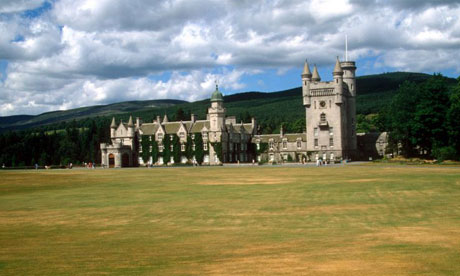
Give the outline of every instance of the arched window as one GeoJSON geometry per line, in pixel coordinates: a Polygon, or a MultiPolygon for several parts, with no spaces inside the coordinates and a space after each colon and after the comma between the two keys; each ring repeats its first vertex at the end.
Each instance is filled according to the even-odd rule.
{"type": "Polygon", "coordinates": [[[325,122],[326,120],[326,114],[325,113],[321,113],[320,116],[320,120],[321,122],[325,122]]]}

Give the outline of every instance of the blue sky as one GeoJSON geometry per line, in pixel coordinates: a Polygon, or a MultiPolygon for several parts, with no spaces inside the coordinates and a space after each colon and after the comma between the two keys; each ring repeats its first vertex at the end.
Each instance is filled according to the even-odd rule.
{"type": "Polygon", "coordinates": [[[438,73],[457,78],[460,74],[460,0],[367,0],[271,0],[267,1],[175,0],[162,1],[134,0],[44,0],[26,0],[16,1],[0,0],[0,116],[20,114],[37,114],[48,111],[130,100],[165,99],[181,99],[191,101],[208,98],[217,80],[223,93],[228,94],[249,91],[277,91],[300,86],[300,74],[306,57],[311,65],[317,64],[322,80],[330,80],[332,68],[338,55],[343,60],[345,35],[348,35],[350,59],[357,61],[357,76],[396,71],[438,73]]]}

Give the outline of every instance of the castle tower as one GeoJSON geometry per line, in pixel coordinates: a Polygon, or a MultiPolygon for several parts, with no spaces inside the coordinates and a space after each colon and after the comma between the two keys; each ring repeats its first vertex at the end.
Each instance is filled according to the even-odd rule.
{"type": "Polygon", "coordinates": [[[218,86],[216,83],[216,89],[213,93],[210,100],[211,102],[211,106],[208,110],[208,113],[210,121],[210,131],[215,132],[221,132],[225,122],[225,109],[223,106],[223,97],[222,93],[218,90],[218,86]]]}
{"type": "Polygon", "coordinates": [[[348,128],[347,130],[349,134],[348,147],[349,155],[354,157],[357,153],[357,147],[356,124],[356,80],[355,76],[356,66],[354,61],[345,61],[341,62],[341,66],[344,72],[343,81],[344,81],[344,85],[348,91],[348,102],[347,108],[348,128]]]}
{"type": "Polygon", "coordinates": [[[308,76],[308,70],[304,69],[307,74],[302,74],[303,100],[306,111],[307,150],[310,154],[311,159],[335,160],[343,158],[349,158],[353,157],[356,150],[355,115],[355,86],[354,71],[356,68],[353,61],[341,62],[337,59],[332,74],[333,80],[329,82],[322,82],[315,65],[310,82],[308,76]]]}

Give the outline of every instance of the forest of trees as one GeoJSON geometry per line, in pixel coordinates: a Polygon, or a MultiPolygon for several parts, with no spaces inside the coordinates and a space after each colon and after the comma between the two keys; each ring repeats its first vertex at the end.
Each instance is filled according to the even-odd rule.
{"type": "Polygon", "coordinates": [[[402,84],[393,98],[390,104],[379,113],[373,120],[379,130],[389,131],[390,135],[391,150],[400,154],[406,157],[411,157],[434,158],[438,160],[454,159],[458,160],[460,157],[460,76],[457,85],[449,89],[445,78],[440,75],[434,75],[423,83],[417,84],[410,82],[406,82],[402,84]]]}
{"type": "MultiPolygon", "coordinates": [[[[412,157],[433,158],[439,160],[453,159],[460,160],[460,77],[456,85],[452,85],[452,79],[448,79],[440,75],[434,75],[423,81],[416,79],[402,83],[392,94],[392,98],[372,113],[357,113],[357,132],[389,131],[390,135],[390,150],[406,157],[412,157]]],[[[85,162],[91,162],[100,163],[100,143],[106,143],[110,141],[110,117],[96,117],[88,119],[56,123],[21,131],[9,131],[0,134],[0,164],[10,167],[31,166],[37,163],[41,166],[48,165],[58,165],[79,164],[85,162]]],[[[279,133],[281,125],[286,133],[297,133],[305,131],[305,116],[298,116],[294,118],[290,100],[283,101],[278,99],[267,99],[268,104],[263,107],[255,106],[250,108],[250,101],[233,104],[240,106],[234,110],[238,120],[249,122],[253,116],[257,118],[260,133],[279,133]],[[282,114],[273,115],[271,101],[278,107],[283,106],[292,113],[287,117],[282,114]]],[[[176,120],[189,120],[191,111],[177,108],[171,119],[176,120]]],[[[161,155],[155,150],[142,158],[157,158],[161,155]]],[[[142,115],[149,120],[160,114],[148,113],[135,115],[142,115]]],[[[201,148],[202,139],[195,135],[195,145],[201,148]]],[[[295,100],[296,108],[304,110],[299,100],[295,100]]],[[[202,102],[197,105],[205,111],[206,103],[202,102]]],[[[117,121],[130,115],[116,115],[117,121]]],[[[191,141],[187,141],[187,151],[189,155],[191,141]]],[[[203,154],[198,152],[196,157],[202,159],[203,154]]],[[[150,146],[157,148],[156,144],[141,146],[150,146]]],[[[166,151],[161,154],[164,155],[171,154],[166,151]]]]}
{"type": "Polygon", "coordinates": [[[110,128],[106,127],[111,123],[108,119],[97,119],[91,119],[78,123],[74,121],[67,123],[61,123],[58,130],[33,129],[19,132],[12,131],[0,134],[0,164],[10,167],[34,166],[36,163],[40,166],[50,165],[67,166],[69,163],[78,164],[85,162],[101,163],[101,158],[100,143],[110,141],[110,128]]]}

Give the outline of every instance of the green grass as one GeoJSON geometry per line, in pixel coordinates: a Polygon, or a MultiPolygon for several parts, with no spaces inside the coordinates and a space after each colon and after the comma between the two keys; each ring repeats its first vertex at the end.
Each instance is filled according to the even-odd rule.
{"type": "Polygon", "coordinates": [[[78,274],[159,275],[459,275],[460,265],[460,167],[428,166],[368,166],[290,168],[276,167],[213,168],[165,168],[143,169],[21,171],[0,171],[0,275],[74,275],[78,274]]]}

